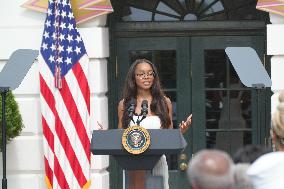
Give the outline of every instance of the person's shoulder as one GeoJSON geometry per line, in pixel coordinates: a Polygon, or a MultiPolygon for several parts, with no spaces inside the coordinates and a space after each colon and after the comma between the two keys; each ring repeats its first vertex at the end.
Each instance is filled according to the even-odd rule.
{"type": "Polygon", "coordinates": [[[169,98],[166,96],[164,96],[164,97],[166,101],[166,103],[168,107],[172,107],[172,104],[170,98],[169,98]]]}
{"type": "Polygon", "coordinates": [[[123,106],[124,100],[125,99],[121,99],[119,102],[119,104],[122,104],[123,106]]]}
{"type": "Polygon", "coordinates": [[[124,99],[120,100],[118,105],[118,109],[122,110],[123,108],[124,103],[124,99]]]}
{"type": "Polygon", "coordinates": [[[164,96],[165,99],[168,104],[172,104],[171,103],[170,97],[169,99],[167,96],[164,96]]]}

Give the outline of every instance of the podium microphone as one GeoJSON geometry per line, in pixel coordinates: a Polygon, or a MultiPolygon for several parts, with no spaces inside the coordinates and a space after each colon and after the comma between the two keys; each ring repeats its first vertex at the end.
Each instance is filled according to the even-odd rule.
{"type": "Polygon", "coordinates": [[[141,104],[141,114],[139,114],[143,116],[142,117],[140,120],[137,120],[137,124],[140,125],[140,123],[141,123],[143,119],[145,119],[148,113],[148,101],[147,100],[143,100],[141,104]]]}
{"type": "Polygon", "coordinates": [[[135,111],[136,104],[136,100],[133,98],[131,98],[130,103],[130,104],[127,110],[128,112],[128,116],[131,120],[131,122],[132,120],[135,125],[135,121],[133,119],[133,115],[135,111]]]}
{"type": "Polygon", "coordinates": [[[141,115],[144,117],[146,117],[148,113],[148,101],[147,100],[143,100],[141,106],[141,115]]]}

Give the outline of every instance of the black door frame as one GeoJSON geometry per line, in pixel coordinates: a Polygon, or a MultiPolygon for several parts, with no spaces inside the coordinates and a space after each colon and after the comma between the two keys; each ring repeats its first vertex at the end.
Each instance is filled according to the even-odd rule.
{"type": "MultiPolygon", "coordinates": [[[[108,81],[109,90],[107,94],[110,100],[109,103],[109,110],[117,110],[117,104],[119,92],[117,86],[117,79],[119,66],[117,60],[117,40],[120,38],[129,38],[130,41],[132,38],[149,37],[179,37],[186,36],[184,37],[203,36],[266,36],[266,26],[265,22],[261,21],[213,21],[191,22],[116,22],[116,18],[112,15],[108,17],[108,21],[110,41],[110,56],[108,60],[108,81]]],[[[118,127],[114,123],[117,123],[117,118],[116,111],[109,111],[109,128],[113,129],[118,127]]],[[[269,56],[265,59],[269,62],[269,56]]],[[[270,67],[266,68],[270,71],[270,67]]],[[[270,64],[266,64],[267,66],[270,64]]]]}
{"type": "MultiPolygon", "coordinates": [[[[117,52],[118,58],[117,56],[118,63],[122,63],[119,66],[119,71],[118,86],[123,86],[124,82],[129,66],[129,57],[128,55],[129,51],[135,51],[139,50],[148,51],[175,51],[176,75],[176,88],[169,88],[168,90],[172,92],[176,92],[176,111],[178,112],[177,117],[177,123],[178,123],[185,119],[190,112],[191,114],[191,82],[190,57],[190,37],[144,37],[142,38],[132,38],[131,42],[128,38],[120,38],[116,41],[118,41],[119,48],[117,52]]],[[[186,173],[185,171],[181,172],[177,170],[178,166],[177,169],[168,171],[170,175],[169,182],[170,186],[174,186],[181,189],[188,188],[187,184],[186,173]]],[[[191,138],[192,132],[184,134],[185,139],[188,141],[188,145],[184,151],[183,150],[183,155],[190,156],[192,147],[191,146],[192,144],[189,139],[191,138]]],[[[174,158],[174,165],[178,158],[174,158]]]]}
{"type": "MultiPolygon", "coordinates": [[[[132,38],[149,37],[158,37],[165,36],[163,37],[186,36],[186,37],[199,36],[266,36],[266,24],[262,21],[214,21],[192,22],[154,22],[144,23],[146,22],[123,23],[115,22],[110,16],[108,22],[109,23],[110,35],[110,54],[108,70],[108,82],[109,90],[108,94],[109,100],[109,128],[113,129],[117,128],[117,116],[116,111],[117,107],[117,103],[120,97],[118,96],[120,92],[119,91],[121,87],[117,85],[117,76],[119,67],[119,63],[117,61],[117,39],[122,38],[128,37],[130,41],[132,38]]],[[[118,180],[119,176],[114,172],[112,170],[118,169],[110,165],[110,189],[118,189],[119,183],[122,182],[118,180]]]]}

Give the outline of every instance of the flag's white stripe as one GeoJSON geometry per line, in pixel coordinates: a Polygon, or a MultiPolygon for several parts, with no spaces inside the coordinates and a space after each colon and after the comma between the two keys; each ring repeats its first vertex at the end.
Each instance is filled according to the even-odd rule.
{"type": "MultiPolygon", "coordinates": [[[[87,54],[84,54],[81,58],[79,62],[81,66],[85,76],[86,77],[89,88],[89,93],[90,91],[89,79],[90,73],[89,73],[90,71],[89,66],[90,62],[89,61],[89,56],[88,58],[87,54]]],[[[87,135],[88,133],[89,140],[91,140],[91,133],[92,129],[91,131],[90,121],[90,117],[91,111],[88,115],[88,117],[86,121],[85,127],[88,132],[87,135]]],[[[90,103],[90,98],[89,101],[90,103]]],[[[89,105],[90,107],[90,104],[89,105]]]]}
{"type": "Polygon", "coordinates": [[[41,109],[42,116],[45,118],[46,122],[50,129],[53,135],[55,134],[55,127],[54,129],[55,122],[55,118],[53,113],[46,101],[42,95],[40,95],[41,109]]]}
{"type": "MultiPolygon", "coordinates": [[[[49,128],[53,135],[55,134],[55,127],[54,129],[55,123],[55,118],[53,113],[45,99],[43,95],[41,93],[40,95],[40,101],[41,109],[41,113],[45,120],[49,128]]],[[[44,135],[43,137],[44,155],[47,159],[49,166],[53,173],[53,179],[52,177],[53,183],[53,189],[57,188],[60,189],[57,182],[56,181],[54,171],[54,154],[47,141],[44,135]]],[[[46,69],[46,65],[41,55],[39,57],[39,68],[41,76],[42,76],[46,83],[51,82],[52,82],[53,77],[48,78],[44,78],[47,73],[51,73],[50,68],[46,69]]]]}
{"type": "Polygon", "coordinates": [[[49,84],[49,88],[52,92],[56,89],[54,89],[54,77],[50,69],[46,63],[45,62],[42,56],[41,55],[40,53],[39,60],[39,69],[42,76],[45,76],[44,79],[47,84],[49,84]],[[51,88],[50,84],[52,84],[53,85],[51,88]]]}
{"type": "MultiPolygon", "coordinates": [[[[84,73],[86,77],[89,88],[90,91],[90,81],[89,83],[90,75],[90,68],[89,70],[90,65],[89,56],[88,58],[87,54],[85,54],[81,57],[80,62],[80,64],[84,73]]],[[[88,131],[88,136],[91,141],[91,131],[92,131],[90,123],[90,114],[89,116],[86,123],[85,128],[88,129],[89,133],[88,131]]],[[[91,112],[90,113],[91,115],[91,112]]]]}
{"type": "MultiPolygon", "coordinates": [[[[50,109],[46,102],[41,95],[41,103],[42,115],[46,121],[47,124],[51,131],[54,137],[54,127],[55,121],[53,113],[50,109]]],[[[54,173],[54,154],[47,141],[47,140],[43,134],[43,142],[44,150],[44,154],[47,159],[49,166],[53,173],[54,173]]]]}
{"type": "MultiPolygon", "coordinates": [[[[80,189],[77,179],[74,177],[73,172],[70,166],[69,161],[62,146],[61,145],[56,133],[55,132],[55,127],[54,129],[55,122],[54,118],[55,119],[52,115],[53,115],[53,113],[48,106],[45,101],[44,102],[45,106],[48,107],[48,111],[42,111],[44,112],[42,113],[46,112],[47,115],[44,115],[48,124],[54,127],[52,128],[50,127],[52,131],[54,134],[54,149],[55,155],[57,158],[67,181],[70,186],[71,189],[79,187],[80,189]],[[73,181],[74,182],[76,183],[74,185],[73,181]]],[[[56,105],[58,102],[58,95],[60,98],[62,103],[62,101],[61,95],[58,90],[52,90],[54,87],[54,79],[50,79],[50,78],[54,78],[48,66],[44,63],[42,63],[41,66],[41,74],[47,85],[53,94],[55,99],[56,99],[56,105]]],[[[55,188],[60,188],[59,184],[54,183],[55,188]]],[[[53,180],[55,180],[56,176],[54,173],[54,177],[53,180]]],[[[56,110],[59,112],[62,112],[60,111],[56,110]]],[[[62,123],[63,125],[64,127],[64,123],[62,123]]],[[[52,170],[54,167],[53,165],[52,170]]]]}
{"type": "Polygon", "coordinates": [[[62,122],[62,124],[65,129],[67,135],[69,139],[73,139],[70,142],[73,149],[81,167],[83,173],[86,178],[89,178],[89,162],[86,156],[86,154],[83,146],[78,135],[77,134],[75,127],[63,101],[62,96],[58,93],[57,97],[56,95],[57,101],[56,108],[58,112],[59,117],[62,122]],[[68,128],[65,127],[68,126],[68,128]]]}
{"type": "Polygon", "coordinates": [[[54,175],[54,155],[52,151],[52,150],[48,144],[47,140],[44,136],[43,138],[43,144],[45,149],[44,151],[44,155],[48,161],[49,166],[51,169],[54,175]]]}
{"type": "MultiPolygon", "coordinates": [[[[61,153],[59,152],[62,152],[63,149],[62,148],[60,144],[60,140],[59,142],[57,135],[54,135],[54,150],[55,154],[54,154],[57,159],[58,159],[59,162],[59,156],[57,155],[61,153]]],[[[58,182],[57,174],[56,176],[54,172],[53,183],[53,187],[54,185],[53,189],[59,189],[61,188],[58,182]]],[[[60,165],[60,161],[59,164],[62,170],[64,173],[65,177],[67,181],[68,182],[67,178],[66,177],[67,172],[68,174],[67,170],[65,171],[64,167],[61,166],[63,165],[60,165]]]]}
{"type": "Polygon", "coordinates": [[[57,179],[54,174],[53,181],[53,188],[51,189],[61,189],[61,188],[58,183],[57,180],[57,179]]]}
{"type": "Polygon", "coordinates": [[[85,129],[90,140],[91,133],[90,135],[89,120],[90,116],[89,115],[85,99],[83,95],[78,82],[73,72],[74,71],[70,71],[65,77],[71,93],[73,97],[73,99],[76,99],[75,102],[78,109],[78,111],[83,122],[85,129]]]}
{"type": "Polygon", "coordinates": [[[65,179],[68,184],[70,189],[75,189],[80,188],[76,178],[75,178],[71,167],[69,163],[68,159],[57,135],[56,134],[54,139],[55,141],[55,147],[54,145],[55,151],[55,155],[57,158],[59,165],[61,168],[63,172],[65,179]],[[74,184],[75,181],[78,184],[74,184]]]}
{"type": "MultiPolygon", "coordinates": [[[[73,139],[74,140],[70,141],[73,149],[75,153],[82,168],[83,173],[86,178],[89,178],[89,168],[90,166],[87,159],[86,154],[79,137],[78,136],[76,130],[68,112],[65,105],[61,95],[57,89],[53,94],[56,100],[56,109],[59,116],[62,122],[63,127],[68,126],[68,129],[65,129],[66,132],[69,139],[73,139]]],[[[54,76],[51,74],[53,73],[49,72],[48,73],[49,67],[45,64],[41,66],[45,74],[42,74],[43,79],[46,81],[48,77],[49,78],[54,76]]],[[[46,85],[47,84],[49,88],[53,88],[54,83],[52,82],[46,82],[46,85]]],[[[87,109],[84,110],[87,112],[87,109]]],[[[84,104],[86,104],[85,101],[84,104]]]]}
{"type": "Polygon", "coordinates": [[[55,154],[58,160],[60,167],[61,167],[63,172],[65,176],[65,178],[68,184],[70,189],[80,189],[80,186],[77,180],[74,176],[72,169],[69,163],[68,159],[62,146],[57,135],[55,137],[55,154]]]}
{"type": "Polygon", "coordinates": [[[83,122],[84,124],[86,119],[87,118],[89,117],[89,115],[85,99],[83,95],[78,82],[73,72],[74,71],[70,71],[65,77],[71,93],[73,97],[74,100],[75,98],[75,102],[79,112],[83,122]]]}
{"type": "Polygon", "coordinates": [[[88,72],[90,72],[89,68],[89,64],[90,64],[88,56],[85,54],[80,58],[80,59],[79,61],[83,71],[88,81],[89,81],[89,77],[90,73],[88,72]]]}

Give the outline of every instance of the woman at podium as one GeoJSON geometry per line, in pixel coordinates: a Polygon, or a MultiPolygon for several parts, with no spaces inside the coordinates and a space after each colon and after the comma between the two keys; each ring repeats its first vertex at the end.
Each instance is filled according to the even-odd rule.
{"type": "MultiPolygon", "coordinates": [[[[126,79],[123,94],[123,99],[119,102],[118,109],[118,128],[128,128],[129,126],[138,125],[147,129],[173,129],[172,114],[172,105],[170,99],[166,97],[161,88],[159,77],[156,68],[153,63],[145,59],[138,59],[130,66],[126,79]]],[[[137,171],[129,171],[129,189],[144,189],[145,185],[146,171],[141,170],[137,171]]],[[[165,155],[163,155],[152,171],[153,176],[163,176],[163,181],[164,189],[169,189],[168,180],[168,168],[165,155]]],[[[179,126],[183,133],[187,130],[191,123],[191,119],[192,115],[190,115],[186,121],[182,121],[179,126]]]]}

